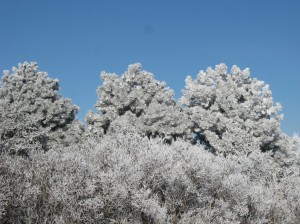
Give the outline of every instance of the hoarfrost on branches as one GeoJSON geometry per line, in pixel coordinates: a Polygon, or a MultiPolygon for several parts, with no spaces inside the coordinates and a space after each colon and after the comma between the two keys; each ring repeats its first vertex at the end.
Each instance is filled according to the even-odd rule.
{"type": "Polygon", "coordinates": [[[227,72],[227,66],[224,64],[219,64],[214,69],[208,68],[206,72],[200,71],[195,81],[191,77],[187,77],[186,84],[180,103],[184,109],[184,114],[188,116],[187,134],[191,139],[191,134],[195,129],[199,129],[205,135],[207,140],[214,150],[218,153],[226,154],[230,153],[237,154],[241,153],[246,154],[254,150],[258,150],[267,151],[271,150],[275,151],[278,147],[278,142],[281,138],[280,123],[282,116],[279,112],[282,105],[273,103],[272,93],[268,85],[261,81],[251,78],[249,68],[242,70],[237,66],[233,66],[230,73],[227,72]]]}
{"type": "Polygon", "coordinates": [[[72,104],[71,100],[64,98],[58,93],[59,87],[58,80],[49,78],[47,73],[39,71],[37,63],[33,62],[29,63],[26,62],[22,64],[19,64],[18,68],[14,67],[11,75],[9,71],[5,71],[1,80],[0,93],[0,101],[1,105],[0,118],[1,123],[0,128],[1,150],[8,150],[12,152],[23,153],[27,154],[31,149],[41,149],[46,150],[59,144],[71,144],[76,142],[79,138],[83,130],[80,123],[74,118],[79,108],[72,104]]]}
{"type": "Polygon", "coordinates": [[[100,74],[103,81],[103,86],[99,87],[97,92],[98,92],[99,99],[95,107],[100,111],[97,113],[89,112],[86,119],[91,131],[99,134],[100,135],[110,131],[113,123],[118,122],[118,119],[126,119],[129,125],[133,126],[142,134],[153,137],[158,136],[169,138],[183,134],[183,127],[180,121],[182,116],[174,98],[174,92],[166,87],[166,83],[155,80],[153,74],[143,70],[140,64],[136,63],[128,66],[128,70],[120,77],[114,74],[103,72],[100,74]]]}
{"type": "Polygon", "coordinates": [[[186,85],[179,103],[175,101],[173,91],[167,88],[165,83],[155,80],[153,74],[142,70],[141,65],[137,63],[129,66],[127,71],[122,77],[102,71],[101,76],[104,85],[98,88],[99,99],[96,106],[100,113],[89,112],[87,116],[87,122],[91,131],[97,135],[101,135],[114,130],[118,131],[118,123],[127,123],[127,127],[134,126],[140,133],[149,137],[159,136],[165,138],[168,142],[179,137],[183,138],[195,144],[203,144],[208,151],[225,155],[232,154],[247,154],[256,150],[275,152],[279,149],[288,145],[286,138],[280,129],[280,121],[283,115],[279,114],[282,106],[278,103],[274,104],[271,91],[268,84],[251,77],[249,68],[242,70],[234,65],[228,75],[226,64],[217,65],[215,69],[208,68],[206,72],[200,71],[195,81],[190,77],[186,77],[186,85]]]}
{"type": "Polygon", "coordinates": [[[67,99],[58,94],[58,80],[48,78],[47,73],[39,71],[36,63],[24,63],[13,69],[13,74],[6,70],[0,84],[0,223],[170,223],[174,224],[197,223],[300,223],[300,194],[298,190],[300,183],[300,139],[297,134],[291,138],[280,131],[280,104],[274,104],[271,91],[266,83],[251,78],[249,69],[241,70],[234,65],[229,75],[224,64],[200,72],[195,80],[188,76],[186,80],[186,85],[179,105],[174,99],[174,93],[166,87],[165,83],[155,80],[153,74],[143,71],[140,64],[130,65],[124,75],[120,77],[115,74],[102,73],[103,86],[98,89],[99,100],[96,106],[100,113],[89,113],[87,119],[90,130],[83,138],[83,126],[74,118],[78,108],[67,99]],[[30,157],[19,156],[9,152],[30,153],[30,157]]]}
{"type": "Polygon", "coordinates": [[[0,222],[8,220],[12,223],[151,223],[265,223],[273,222],[278,223],[299,223],[300,194],[297,190],[300,183],[299,173],[299,166],[293,166],[287,169],[275,163],[270,153],[254,152],[249,155],[229,155],[225,157],[201,150],[202,146],[194,146],[181,140],[176,141],[172,145],[164,144],[161,139],[148,139],[135,132],[122,133],[116,132],[99,138],[89,138],[82,144],[69,147],[63,147],[43,153],[39,151],[33,152],[31,159],[3,154],[0,159],[0,222]]]}

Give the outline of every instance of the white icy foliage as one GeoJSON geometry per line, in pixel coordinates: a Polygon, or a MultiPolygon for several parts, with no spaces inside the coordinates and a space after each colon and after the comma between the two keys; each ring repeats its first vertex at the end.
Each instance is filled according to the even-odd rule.
{"type": "Polygon", "coordinates": [[[257,151],[248,156],[229,155],[226,157],[215,155],[183,141],[176,141],[171,145],[164,144],[160,139],[147,139],[131,130],[126,133],[112,133],[99,139],[88,139],[81,145],[72,146],[72,151],[67,148],[60,148],[42,153],[38,151],[33,153],[30,160],[19,157],[14,157],[3,154],[0,158],[0,223],[138,223],[183,223],[300,223],[300,194],[298,190],[300,183],[300,177],[299,166],[294,165],[287,169],[278,165],[273,159],[270,154],[257,151]]]}
{"type": "Polygon", "coordinates": [[[294,149],[299,156],[300,154],[300,138],[299,134],[295,133],[294,133],[292,137],[292,140],[294,144],[294,149]]]}
{"type": "Polygon", "coordinates": [[[70,100],[62,98],[58,93],[58,80],[49,79],[46,73],[38,71],[36,63],[24,63],[13,69],[13,75],[6,70],[0,84],[0,223],[135,223],[140,224],[164,223],[168,224],[203,223],[219,224],[228,223],[300,223],[300,137],[296,134],[291,138],[279,131],[280,105],[274,104],[269,86],[255,79],[251,79],[249,69],[242,71],[235,65],[229,75],[224,64],[200,72],[195,81],[188,77],[186,81],[187,85],[179,107],[173,97],[173,92],[167,89],[165,83],[156,81],[151,73],[142,70],[140,64],[130,65],[127,71],[121,78],[114,74],[102,73],[103,86],[98,89],[99,99],[97,106],[101,113],[95,114],[90,112],[87,118],[91,134],[86,135],[84,141],[76,142],[82,132],[82,125],[74,118],[78,108],[71,104],[70,100]],[[193,134],[204,144],[195,146],[179,138],[170,145],[160,138],[147,138],[161,136],[168,140],[178,135],[191,139],[193,134]],[[17,156],[9,152],[25,151],[30,153],[30,157],[17,156]],[[216,149],[215,155],[206,151],[207,147],[216,149]],[[46,152],[36,149],[44,148],[46,152]]]}
{"type": "Polygon", "coordinates": [[[153,74],[143,70],[140,63],[130,65],[124,75],[120,77],[115,74],[112,74],[104,72],[101,73],[101,78],[103,81],[103,86],[99,87],[97,93],[98,91],[99,100],[95,107],[100,111],[97,113],[89,112],[86,119],[89,126],[90,131],[102,135],[102,134],[113,130],[114,123],[123,122],[119,120],[124,120],[136,128],[139,132],[148,136],[155,136],[159,135],[166,138],[170,138],[178,135],[182,135],[183,131],[183,127],[180,122],[182,114],[176,104],[173,91],[167,88],[165,83],[155,80],[153,74]]]}
{"type": "Polygon", "coordinates": [[[186,80],[186,86],[183,92],[183,96],[180,100],[180,104],[183,106],[185,115],[188,116],[187,131],[188,138],[192,138],[190,133],[199,128],[206,137],[206,139],[213,148],[218,153],[226,154],[231,153],[235,154],[246,153],[259,149],[263,151],[271,150],[275,150],[277,146],[277,141],[280,137],[280,121],[283,117],[277,113],[281,110],[281,105],[278,103],[274,105],[271,91],[268,85],[262,81],[250,78],[250,69],[241,70],[238,66],[233,66],[230,73],[227,72],[227,68],[225,64],[219,64],[214,69],[208,68],[206,72],[200,71],[195,81],[189,76],[186,80]]]}
{"type": "Polygon", "coordinates": [[[20,64],[18,68],[14,67],[11,75],[9,71],[5,71],[0,83],[0,102],[1,106],[0,115],[0,137],[2,149],[19,153],[23,152],[27,153],[33,149],[41,149],[46,150],[50,147],[55,147],[60,144],[71,144],[76,142],[79,137],[82,130],[81,124],[75,119],[75,115],[78,111],[78,107],[72,104],[70,99],[63,98],[58,92],[59,88],[58,79],[49,78],[47,73],[39,71],[36,62],[26,63],[20,64]]]}

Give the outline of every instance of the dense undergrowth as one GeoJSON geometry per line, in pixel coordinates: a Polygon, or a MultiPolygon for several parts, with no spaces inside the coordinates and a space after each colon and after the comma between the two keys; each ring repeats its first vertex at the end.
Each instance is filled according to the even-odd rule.
{"type": "Polygon", "coordinates": [[[182,141],[176,141],[173,145],[168,145],[157,139],[150,140],[133,133],[116,133],[99,139],[89,138],[85,143],[58,149],[52,149],[45,153],[37,151],[32,154],[30,159],[6,154],[1,155],[0,162],[1,185],[0,192],[0,199],[1,223],[296,223],[300,223],[300,192],[297,190],[300,184],[300,173],[298,157],[296,151],[291,155],[286,155],[284,164],[267,153],[256,151],[248,156],[230,156],[226,158],[222,156],[216,156],[206,151],[200,146],[194,146],[182,141]]]}

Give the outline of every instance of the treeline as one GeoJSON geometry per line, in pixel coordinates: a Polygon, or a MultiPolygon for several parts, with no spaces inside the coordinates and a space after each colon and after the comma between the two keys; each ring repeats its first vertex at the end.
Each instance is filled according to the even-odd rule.
{"type": "Polygon", "coordinates": [[[97,90],[99,98],[95,106],[98,112],[89,112],[86,117],[86,127],[75,118],[79,108],[59,94],[59,84],[57,79],[49,78],[46,72],[41,72],[35,62],[30,63],[26,62],[9,71],[5,71],[0,84],[0,223],[268,223],[300,223],[300,193],[296,190],[300,183],[299,157],[300,141],[299,136],[289,137],[280,130],[281,105],[273,102],[272,93],[266,83],[250,77],[249,69],[242,70],[234,65],[229,73],[225,64],[199,72],[195,80],[187,76],[183,95],[177,102],[174,98],[174,92],[166,86],[165,82],[156,81],[153,74],[143,70],[140,64],[130,65],[125,73],[121,76],[104,72],[100,73],[103,83],[97,90]]]}

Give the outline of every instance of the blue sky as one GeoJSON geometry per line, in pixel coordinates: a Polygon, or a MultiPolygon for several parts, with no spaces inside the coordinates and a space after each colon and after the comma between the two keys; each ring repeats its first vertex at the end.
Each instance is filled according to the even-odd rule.
{"type": "Polygon", "coordinates": [[[300,1],[296,0],[225,0],[146,0],[59,0],[26,0],[0,0],[0,70],[10,69],[22,61],[37,61],[41,70],[49,72],[49,76],[60,80],[61,94],[69,98],[81,108],[78,117],[82,120],[88,110],[92,109],[97,99],[96,89],[101,83],[99,76],[100,71],[115,72],[120,75],[127,69],[128,64],[140,62],[145,70],[152,72],[158,80],[166,81],[168,86],[175,90],[177,98],[181,96],[181,90],[185,85],[184,81],[187,74],[195,77],[200,70],[224,62],[230,67],[235,64],[242,68],[249,67],[252,71],[251,76],[269,83],[275,101],[282,103],[285,117],[282,123],[282,130],[290,135],[295,132],[300,132],[300,1]]]}

